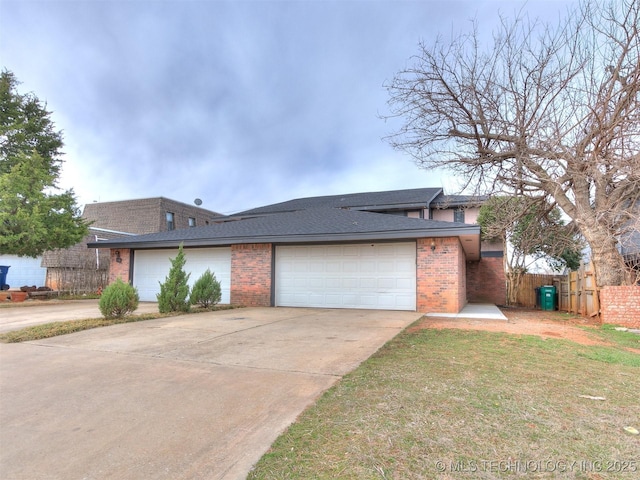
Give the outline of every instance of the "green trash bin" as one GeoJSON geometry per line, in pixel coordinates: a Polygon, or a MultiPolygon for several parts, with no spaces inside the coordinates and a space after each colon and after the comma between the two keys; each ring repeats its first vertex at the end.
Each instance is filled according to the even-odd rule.
{"type": "Polygon", "coordinates": [[[557,301],[556,288],[555,286],[541,286],[540,289],[540,297],[541,309],[551,311],[555,310],[557,301]]]}

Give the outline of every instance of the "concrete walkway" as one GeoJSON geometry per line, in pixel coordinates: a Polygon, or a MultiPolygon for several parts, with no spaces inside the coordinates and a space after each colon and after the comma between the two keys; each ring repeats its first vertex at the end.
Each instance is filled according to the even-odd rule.
{"type": "Polygon", "coordinates": [[[368,310],[334,310],[279,308],[246,308],[116,325],[23,344],[0,344],[0,479],[244,479],[254,464],[288,425],[342,376],[352,370],[421,315],[414,312],[392,312],[368,310]]]}
{"type": "Polygon", "coordinates": [[[429,317],[454,318],[475,319],[500,320],[507,321],[507,317],[503,314],[497,306],[493,304],[467,304],[460,312],[455,314],[437,313],[429,313],[425,315],[429,317]]]}

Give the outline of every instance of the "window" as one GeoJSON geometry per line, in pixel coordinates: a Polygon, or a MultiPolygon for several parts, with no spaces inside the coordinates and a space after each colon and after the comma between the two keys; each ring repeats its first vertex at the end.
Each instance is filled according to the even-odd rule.
{"type": "Polygon", "coordinates": [[[175,213],[170,212],[166,212],[166,218],[167,226],[167,230],[170,231],[175,229],[174,214],[175,213]]]}
{"type": "Polygon", "coordinates": [[[192,217],[189,217],[188,219],[188,223],[189,227],[195,227],[196,225],[196,219],[192,217]]]}
{"type": "Polygon", "coordinates": [[[465,223],[465,214],[464,209],[459,208],[459,209],[454,210],[454,222],[465,223]]]}

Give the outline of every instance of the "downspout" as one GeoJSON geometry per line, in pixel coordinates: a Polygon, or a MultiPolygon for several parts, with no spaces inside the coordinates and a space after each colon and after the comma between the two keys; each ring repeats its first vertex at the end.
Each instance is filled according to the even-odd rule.
{"type": "MultiPolygon", "coordinates": [[[[95,249],[96,257],[96,270],[99,270],[100,265],[99,262],[99,249],[97,248],[95,249]]],[[[108,240],[109,239],[97,237],[99,236],[98,235],[94,235],[95,239],[95,243],[96,242],[104,240],[108,240]]]]}

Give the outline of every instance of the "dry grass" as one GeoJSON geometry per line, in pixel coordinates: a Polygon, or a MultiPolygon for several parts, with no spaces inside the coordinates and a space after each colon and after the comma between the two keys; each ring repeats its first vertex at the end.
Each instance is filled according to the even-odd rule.
{"type": "MultiPolygon", "coordinates": [[[[124,323],[128,323],[175,316],[185,314],[185,312],[175,312],[173,313],[152,313],[137,315],[128,315],[124,317],[115,319],[95,318],[57,322],[36,325],[0,334],[0,342],[5,343],[16,343],[43,339],[77,332],[90,329],[124,323]]],[[[197,308],[192,308],[189,313],[201,313],[206,311],[223,310],[237,308],[236,306],[222,305],[218,305],[209,309],[197,308]]]]}
{"type": "Polygon", "coordinates": [[[37,340],[81,331],[115,324],[141,321],[159,318],[170,315],[152,314],[145,314],[143,315],[131,315],[120,318],[110,319],[96,318],[48,323],[26,327],[21,329],[0,334],[0,342],[7,343],[16,343],[37,340]]]}
{"type": "Polygon", "coordinates": [[[525,475],[535,478],[638,478],[640,470],[640,437],[626,433],[623,427],[630,426],[640,429],[640,356],[617,346],[608,347],[579,345],[569,341],[475,331],[422,329],[404,332],[330,390],[275,442],[250,475],[251,479],[315,478],[366,479],[499,478],[525,475]],[[604,401],[579,396],[604,397],[604,401]]]}

